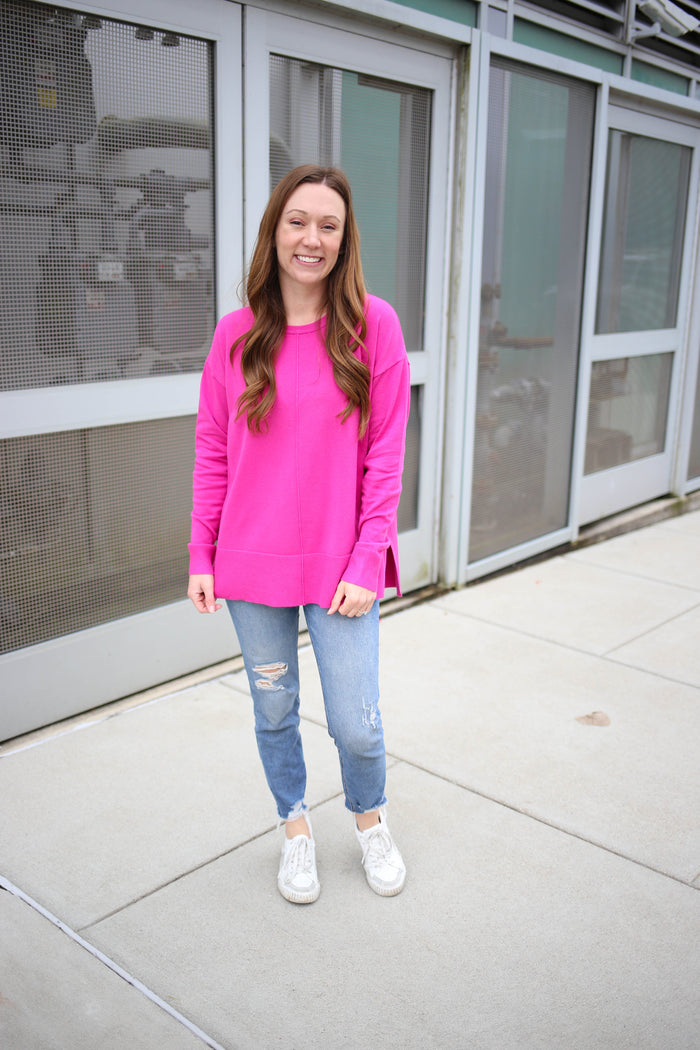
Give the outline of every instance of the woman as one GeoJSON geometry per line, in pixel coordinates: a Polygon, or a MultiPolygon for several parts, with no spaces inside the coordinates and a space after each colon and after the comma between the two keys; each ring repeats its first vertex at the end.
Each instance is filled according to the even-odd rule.
{"type": "Polygon", "coordinates": [[[398,319],[389,304],[365,292],[359,253],[359,239],[347,178],[337,169],[306,165],[289,172],[274,189],[262,219],[246,286],[248,305],[219,321],[203,372],[197,426],[189,596],[200,613],[212,613],[221,607],[215,597],[226,599],[241,646],[254,704],[256,739],[267,779],[285,830],[277,885],[283,897],[295,903],[310,903],[320,895],[313,836],[305,800],[306,774],[300,734],[297,656],[299,605],[303,607],[321,678],[329,732],[338,748],[346,806],[353,814],[367,882],[381,896],[393,896],[403,889],[406,868],[388,829],[385,811],[385,750],[378,701],[378,601],[387,585],[399,587],[396,526],[409,398],[408,362],[398,319]]]}

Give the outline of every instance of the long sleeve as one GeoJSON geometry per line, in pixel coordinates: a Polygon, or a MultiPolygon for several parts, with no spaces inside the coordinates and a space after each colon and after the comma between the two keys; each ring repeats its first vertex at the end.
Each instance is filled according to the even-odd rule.
{"type": "Polygon", "coordinates": [[[398,320],[393,312],[382,319],[378,338],[390,342],[387,355],[393,362],[373,378],[371,389],[371,411],[361,483],[361,496],[357,540],[343,577],[347,581],[375,591],[382,591],[383,575],[387,552],[390,547],[396,564],[396,516],[400,498],[406,431],[410,401],[409,365],[398,320]]]}
{"type": "Polygon", "coordinates": [[[212,348],[205,364],[201,382],[195,441],[195,464],[193,476],[193,501],[191,539],[189,545],[191,574],[213,573],[215,547],[228,483],[227,444],[229,417],[226,388],[223,376],[218,374],[225,356],[225,348],[222,344],[223,332],[220,326],[215,333],[212,348]]]}

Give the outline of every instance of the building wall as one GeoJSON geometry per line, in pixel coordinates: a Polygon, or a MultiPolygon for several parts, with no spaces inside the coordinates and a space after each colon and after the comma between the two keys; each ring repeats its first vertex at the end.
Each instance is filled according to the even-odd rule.
{"type": "Polygon", "coordinates": [[[86,3],[67,7],[0,2],[3,92],[0,183],[1,355],[0,359],[1,565],[0,737],[7,737],[233,654],[236,640],[223,617],[204,625],[183,601],[196,386],[216,317],[238,305],[237,292],[271,180],[302,159],[342,164],[353,182],[369,288],[397,305],[411,356],[413,395],[400,523],[405,586],[462,582],[573,538],[585,522],[670,492],[683,496],[700,487],[699,345],[697,242],[699,123],[694,32],[683,51],[671,40],[624,42],[635,23],[620,5],[597,27],[536,5],[340,0],[310,7],[292,3],[171,0],[117,1],[110,19],[86,3]]]}

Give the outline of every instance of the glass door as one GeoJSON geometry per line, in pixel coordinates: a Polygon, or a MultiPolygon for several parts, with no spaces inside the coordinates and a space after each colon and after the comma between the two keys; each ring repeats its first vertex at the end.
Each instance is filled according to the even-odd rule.
{"type": "Polygon", "coordinates": [[[451,63],[445,57],[250,8],[246,20],[246,155],[249,160],[246,193],[246,243],[249,258],[270,188],[293,166],[308,162],[341,166],[350,179],[361,238],[363,266],[368,290],[392,303],[399,314],[410,358],[412,394],[399,524],[403,591],[434,581],[436,519],[439,504],[440,392],[443,317],[451,63]],[[270,180],[257,177],[267,167],[270,180]]]}
{"type": "Polygon", "coordinates": [[[113,0],[110,18],[68,7],[26,2],[3,4],[0,17],[0,269],[3,290],[0,317],[0,740],[60,719],[225,658],[231,650],[232,632],[202,624],[185,598],[194,424],[200,373],[227,287],[236,280],[241,256],[240,124],[240,7],[204,0],[184,25],[171,4],[151,2],[146,13],[130,0],[113,0]],[[216,218],[227,237],[216,237],[214,198],[218,175],[228,190],[217,204],[216,218]],[[213,104],[217,90],[227,97],[227,110],[213,104]]]}
{"type": "Polygon", "coordinates": [[[585,454],[579,520],[581,525],[670,492],[672,484],[687,301],[680,290],[688,285],[685,275],[689,266],[695,202],[697,191],[697,130],[613,106],[610,111],[604,205],[591,362],[585,454]]]}
{"type": "Polygon", "coordinates": [[[578,79],[493,57],[489,75],[480,317],[468,555],[470,577],[495,569],[513,548],[528,549],[528,545],[565,528],[568,522],[575,404],[578,369],[586,232],[595,107],[595,87],[578,79]]]}

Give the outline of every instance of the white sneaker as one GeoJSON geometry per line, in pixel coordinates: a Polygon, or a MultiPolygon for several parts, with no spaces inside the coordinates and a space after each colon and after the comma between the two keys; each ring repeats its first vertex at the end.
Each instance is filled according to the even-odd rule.
{"type": "Polygon", "coordinates": [[[406,868],[400,853],[393,840],[386,821],[385,810],[380,809],[380,823],[363,832],[355,825],[356,836],[362,848],[362,862],[369,887],[381,896],[394,896],[401,892],[405,882],[406,868]]]}
{"type": "Polygon", "coordinates": [[[290,902],[302,904],[315,902],[321,892],[317,872],[315,854],[315,846],[310,821],[306,812],[305,815],[310,836],[298,835],[291,839],[287,838],[285,833],[278,876],[278,889],[282,896],[290,902]]]}

